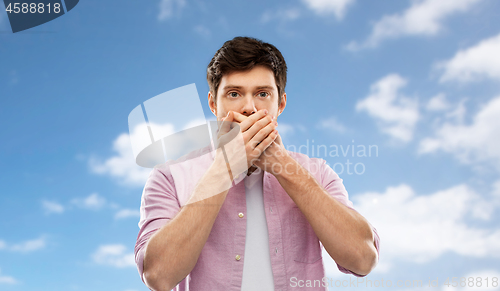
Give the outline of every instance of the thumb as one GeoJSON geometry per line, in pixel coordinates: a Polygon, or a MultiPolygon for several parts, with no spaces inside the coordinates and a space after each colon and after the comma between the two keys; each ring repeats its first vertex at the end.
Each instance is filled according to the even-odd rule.
{"type": "Polygon", "coordinates": [[[234,118],[234,113],[233,111],[229,111],[227,116],[226,117],[224,121],[233,122],[234,118]]]}
{"type": "Polygon", "coordinates": [[[233,111],[229,111],[227,115],[227,116],[222,119],[222,123],[220,127],[220,132],[224,134],[228,132],[231,128],[231,124],[233,120],[234,116],[235,115],[231,112],[233,111]]]}
{"type": "Polygon", "coordinates": [[[278,132],[276,139],[275,140],[276,143],[280,144],[278,145],[283,145],[281,138],[281,137],[278,132]]]}

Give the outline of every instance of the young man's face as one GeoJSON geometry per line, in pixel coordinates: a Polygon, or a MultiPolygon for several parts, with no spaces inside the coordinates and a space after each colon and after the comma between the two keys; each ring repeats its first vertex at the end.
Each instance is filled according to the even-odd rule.
{"type": "Polygon", "coordinates": [[[229,111],[234,111],[244,115],[248,116],[262,109],[267,109],[270,114],[277,117],[284,109],[286,105],[286,93],[283,94],[280,104],[278,106],[278,91],[273,72],[265,66],[257,66],[252,69],[247,71],[238,71],[223,75],[217,93],[217,102],[215,102],[215,97],[209,92],[208,96],[210,108],[219,121],[226,116],[229,111]]]}

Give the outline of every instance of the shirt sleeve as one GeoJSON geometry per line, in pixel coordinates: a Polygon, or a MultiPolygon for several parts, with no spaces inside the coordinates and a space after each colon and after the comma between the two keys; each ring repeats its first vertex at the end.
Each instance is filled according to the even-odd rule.
{"type": "MultiPolygon", "coordinates": [[[[351,209],[355,211],[353,204],[348,198],[348,194],[342,182],[343,180],[335,173],[331,167],[326,164],[327,161],[321,160],[321,169],[322,167],[321,175],[322,179],[321,180],[322,185],[327,192],[334,198],[341,203],[351,209]]],[[[378,255],[379,253],[379,249],[380,239],[376,229],[370,224],[371,229],[372,228],[374,239],[374,244],[378,255]]],[[[337,264],[338,269],[342,272],[348,274],[352,274],[358,277],[365,277],[355,273],[337,264]]]]}
{"type": "Polygon", "coordinates": [[[163,166],[158,168],[154,168],[147,181],[144,188],[141,201],[140,216],[139,226],[140,230],[137,237],[135,248],[135,261],[142,280],[144,283],[143,272],[143,263],[146,246],[149,240],[158,230],[172,219],[180,210],[180,206],[177,197],[174,184],[173,179],[168,170],[168,166],[163,166]]]}

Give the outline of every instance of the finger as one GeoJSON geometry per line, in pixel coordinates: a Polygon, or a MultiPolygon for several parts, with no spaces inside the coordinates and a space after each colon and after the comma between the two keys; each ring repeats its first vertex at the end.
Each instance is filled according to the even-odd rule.
{"type": "Polygon", "coordinates": [[[231,123],[233,122],[233,116],[234,116],[232,111],[229,111],[227,116],[223,118],[221,124],[220,122],[219,131],[219,135],[222,134],[224,134],[230,131],[231,127],[231,123]]]}
{"type": "MultiPolygon", "coordinates": [[[[244,138],[247,140],[251,140],[263,129],[267,126],[269,125],[273,125],[274,126],[273,130],[277,125],[277,123],[271,115],[267,115],[262,118],[253,124],[251,126],[245,133],[244,131],[244,138]]],[[[257,138],[259,142],[265,138],[272,130],[268,130],[265,135],[260,134],[257,138]]],[[[241,124],[242,128],[245,125],[241,124]]]]}
{"type": "Polygon", "coordinates": [[[258,121],[266,116],[268,112],[265,108],[264,110],[260,110],[257,112],[253,114],[248,117],[243,121],[242,121],[240,125],[242,132],[245,132],[253,125],[258,121]]]}
{"type": "Polygon", "coordinates": [[[278,135],[278,134],[277,130],[273,130],[255,149],[254,151],[261,154],[274,142],[278,135]]]}
{"type": "Polygon", "coordinates": [[[259,130],[252,138],[249,142],[253,147],[257,147],[257,145],[263,141],[267,136],[275,130],[277,126],[277,122],[275,121],[273,121],[265,126],[265,127],[259,130]]]}
{"type": "Polygon", "coordinates": [[[237,112],[233,112],[234,114],[234,119],[235,121],[240,123],[246,120],[248,117],[244,115],[237,112]]]}
{"type": "Polygon", "coordinates": [[[283,145],[281,137],[278,132],[277,136],[276,141],[279,145],[283,145]]]}

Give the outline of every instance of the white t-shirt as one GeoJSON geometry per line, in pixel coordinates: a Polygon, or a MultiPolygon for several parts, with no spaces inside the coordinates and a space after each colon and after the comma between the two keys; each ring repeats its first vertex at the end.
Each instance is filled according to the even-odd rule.
{"type": "Polygon", "coordinates": [[[246,221],[247,219],[243,274],[242,279],[242,291],[266,290],[274,290],[274,284],[269,247],[269,240],[267,224],[264,207],[263,192],[263,171],[258,169],[249,176],[244,179],[246,194],[246,221]]]}

